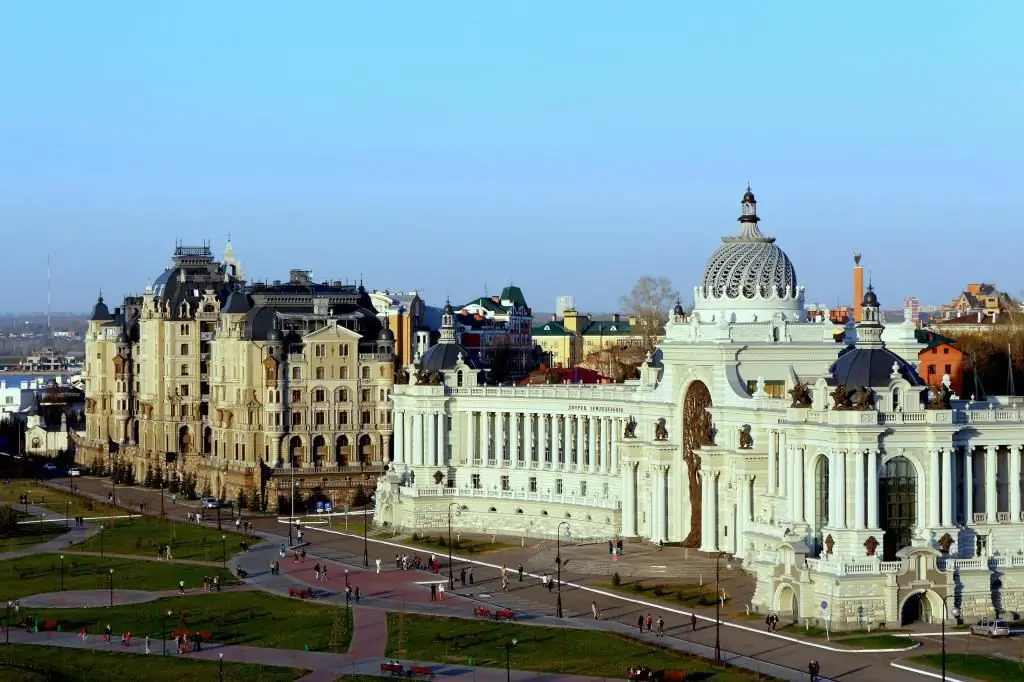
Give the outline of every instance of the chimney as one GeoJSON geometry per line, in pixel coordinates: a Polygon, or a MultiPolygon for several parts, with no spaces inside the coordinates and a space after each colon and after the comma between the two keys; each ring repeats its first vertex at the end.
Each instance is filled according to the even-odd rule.
{"type": "Polygon", "coordinates": [[[615,322],[619,322],[620,320],[620,315],[617,313],[613,313],[612,316],[612,321],[615,322]]]}
{"type": "Polygon", "coordinates": [[[862,320],[862,301],[864,293],[863,268],[860,264],[861,256],[860,252],[854,252],[853,283],[853,305],[854,321],[859,324],[862,320]]]}

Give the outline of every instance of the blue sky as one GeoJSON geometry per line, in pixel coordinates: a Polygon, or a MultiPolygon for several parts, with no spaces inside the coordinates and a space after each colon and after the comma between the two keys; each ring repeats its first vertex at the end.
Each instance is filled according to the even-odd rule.
{"type": "Polygon", "coordinates": [[[309,268],[322,279],[364,279],[369,287],[421,290],[430,302],[461,301],[515,281],[536,310],[552,310],[557,294],[574,294],[580,310],[611,310],[640,274],[667,275],[688,299],[720,237],[735,231],[740,197],[748,179],[758,195],[762,226],[789,253],[811,301],[849,301],[851,253],[860,250],[884,305],[915,294],[928,304],[951,299],[966,281],[993,281],[1012,294],[1020,291],[1021,212],[1016,204],[1024,182],[1021,124],[1024,4],[1016,1],[788,2],[461,2],[227,1],[131,2],[67,1],[6,3],[0,12],[0,221],[5,233],[7,287],[0,288],[0,310],[41,310],[45,304],[45,256],[52,256],[54,309],[86,309],[101,287],[112,298],[139,291],[165,267],[175,243],[210,240],[219,253],[229,232],[248,275],[260,279],[285,278],[288,268],[309,268]]]}

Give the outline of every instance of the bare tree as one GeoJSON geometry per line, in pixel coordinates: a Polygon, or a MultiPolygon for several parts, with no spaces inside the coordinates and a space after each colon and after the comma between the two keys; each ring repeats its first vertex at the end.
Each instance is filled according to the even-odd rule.
{"type": "Polygon", "coordinates": [[[668,312],[673,304],[678,298],[678,293],[673,289],[669,277],[644,275],[637,280],[629,295],[621,297],[622,306],[637,320],[632,333],[641,337],[643,347],[647,350],[653,349],[656,341],[662,335],[664,326],[668,320],[668,312]]]}

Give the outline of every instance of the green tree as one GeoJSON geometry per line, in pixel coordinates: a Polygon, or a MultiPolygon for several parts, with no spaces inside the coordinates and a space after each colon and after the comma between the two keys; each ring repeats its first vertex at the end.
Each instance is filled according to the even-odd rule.
{"type": "Polygon", "coordinates": [[[353,497],[352,506],[357,507],[361,507],[370,503],[370,499],[367,495],[362,485],[358,485],[353,497]]]}
{"type": "Polygon", "coordinates": [[[240,487],[238,491],[237,496],[236,502],[238,510],[242,510],[248,508],[249,502],[248,496],[244,488],[240,487]]]}
{"type": "Polygon", "coordinates": [[[153,488],[154,476],[152,466],[149,464],[147,464],[146,471],[143,482],[143,486],[147,488],[153,488]]]}
{"type": "Polygon", "coordinates": [[[8,506],[4,506],[0,508],[0,536],[5,537],[11,537],[17,534],[18,528],[19,513],[13,508],[8,506]]]}

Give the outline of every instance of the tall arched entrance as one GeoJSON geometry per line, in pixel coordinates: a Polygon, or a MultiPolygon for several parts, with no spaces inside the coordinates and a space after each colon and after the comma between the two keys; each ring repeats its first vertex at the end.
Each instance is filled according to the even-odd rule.
{"type": "Polygon", "coordinates": [[[792,586],[784,584],[778,588],[774,609],[779,615],[788,615],[795,616],[797,613],[797,599],[795,591],[792,586]]]}
{"type": "Polygon", "coordinates": [[[211,427],[206,427],[203,432],[203,454],[207,455],[211,454],[212,448],[212,431],[211,427]]]}
{"type": "Polygon", "coordinates": [[[813,555],[818,557],[823,549],[824,535],[824,528],[828,525],[830,500],[829,494],[830,488],[829,476],[830,472],[830,464],[827,456],[821,455],[817,460],[814,467],[814,519],[813,536],[814,540],[813,555]]]}
{"type": "Polygon", "coordinates": [[[710,414],[706,409],[712,406],[711,393],[702,381],[694,381],[688,388],[685,394],[682,407],[683,427],[683,458],[687,468],[688,490],[691,511],[689,532],[683,542],[685,547],[700,547],[702,542],[702,482],[700,476],[701,458],[699,453],[701,446],[714,444],[714,433],[710,414]]]}
{"type": "Polygon", "coordinates": [[[910,595],[906,598],[900,610],[900,624],[904,626],[919,622],[929,624],[938,622],[942,612],[942,606],[941,597],[929,590],[921,590],[910,595]]]}
{"type": "Polygon", "coordinates": [[[338,437],[336,445],[336,462],[337,466],[348,466],[350,455],[350,447],[348,438],[345,434],[338,437]]]}
{"type": "Polygon", "coordinates": [[[312,444],[312,451],[313,467],[319,467],[323,466],[327,453],[326,441],[322,435],[318,435],[314,437],[312,444]]]}
{"type": "Polygon", "coordinates": [[[186,454],[190,451],[191,443],[191,437],[188,430],[188,427],[183,425],[179,428],[178,435],[178,452],[181,454],[186,454]]]}
{"type": "Polygon", "coordinates": [[[365,434],[359,438],[358,453],[358,458],[360,466],[364,466],[373,460],[373,440],[370,435],[365,434]]]}
{"type": "Polygon", "coordinates": [[[288,453],[290,465],[291,467],[298,468],[302,466],[301,462],[302,458],[302,439],[298,436],[293,436],[289,442],[288,453]]]}
{"type": "Polygon", "coordinates": [[[902,456],[897,456],[885,462],[879,481],[879,515],[880,525],[884,532],[883,547],[883,561],[898,561],[896,554],[899,550],[911,545],[913,530],[917,523],[917,480],[916,469],[910,460],[902,456]]]}

